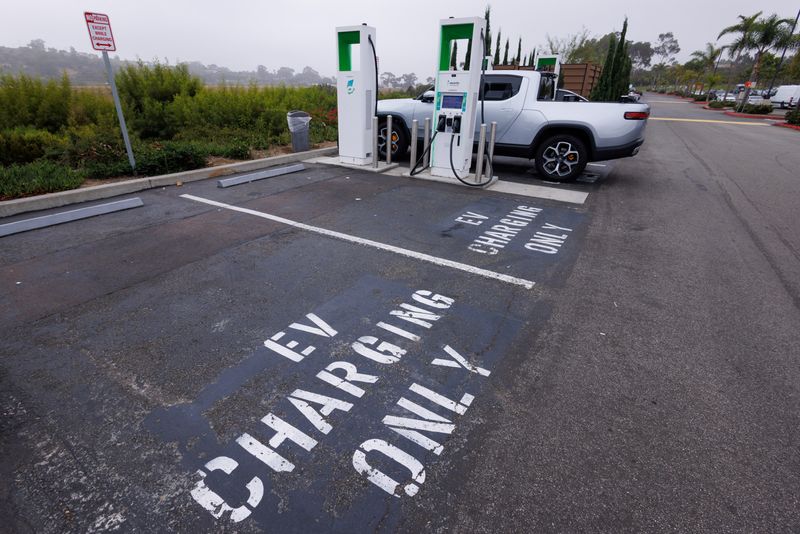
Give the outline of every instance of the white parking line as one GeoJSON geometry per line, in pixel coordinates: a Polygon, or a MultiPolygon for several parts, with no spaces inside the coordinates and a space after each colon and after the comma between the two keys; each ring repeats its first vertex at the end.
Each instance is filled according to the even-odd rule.
{"type": "Polygon", "coordinates": [[[534,286],[535,282],[491,271],[446,259],[350,235],[314,226],[258,211],[219,202],[188,194],[184,194],[180,197],[214,206],[239,212],[270,220],[311,232],[362,245],[394,253],[403,256],[458,270],[511,284],[518,285],[530,290],[534,286]]]}

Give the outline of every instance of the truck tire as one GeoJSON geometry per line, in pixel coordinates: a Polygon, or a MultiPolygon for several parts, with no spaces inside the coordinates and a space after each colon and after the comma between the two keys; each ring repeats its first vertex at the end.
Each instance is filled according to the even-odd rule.
{"type": "MultiPolygon", "coordinates": [[[[398,124],[397,118],[392,123],[391,145],[392,149],[392,162],[406,155],[408,148],[408,140],[402,125],[398,124]]],[[[385,119],[379,122],[378,133],[378,150],[381,160],[385,160],[386,156],[387,121],[385,119]]]]}
{"type": "Polygon", "coordinates": [[[537,148],[535,152],[535,165],[537,172],[542,179],[563,182],[573,181],[582,173],[588,162],[588,152],[583,141],[573,135],[565,134],[558,134],[544,140],[537,148]]]}

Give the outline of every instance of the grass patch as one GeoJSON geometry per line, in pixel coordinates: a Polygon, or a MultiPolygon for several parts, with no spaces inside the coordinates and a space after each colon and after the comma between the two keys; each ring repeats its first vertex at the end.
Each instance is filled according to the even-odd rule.
{"type": "Polygon", "coordinates": [[[20,197],[73,189],[80,186],[85,177],[83,172],[74,170],[65,165],[45,160],[25,164],[0,167],[0,200],[6,200],[20,197]]]}

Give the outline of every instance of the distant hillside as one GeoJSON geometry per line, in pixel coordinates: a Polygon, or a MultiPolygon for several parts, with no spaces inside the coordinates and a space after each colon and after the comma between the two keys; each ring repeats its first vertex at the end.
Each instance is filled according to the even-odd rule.
{"type": "MultiPolygon", "coordinates": [[[[65,70],[74,85],[98,85],[106,83],[105,71],[100,54],[80,53],[71,47],[69,51],[46,48],[43,40],[37,39],[30,42],[27,46],[18,48],[0,47],[0,72],[11,73],[23,73],[33,76],[45,78],[59,78],[65,70]]],[[[213,85],[225,83],[232,84],[244,84],[252,82],[264,85],[282,84],[303,86],[336,82],[332,77],[324,77],[310,67],[305,67],[300,73],[284,66],[272,72],[260,64],[256,71],[235,71],[212,64],[207,66],[199,62],[186,62],[191,73],[201,78],[205,83],[213,85]]],[[[115,68],[128,62],[112,56],[111,61],[115,68]]]]}

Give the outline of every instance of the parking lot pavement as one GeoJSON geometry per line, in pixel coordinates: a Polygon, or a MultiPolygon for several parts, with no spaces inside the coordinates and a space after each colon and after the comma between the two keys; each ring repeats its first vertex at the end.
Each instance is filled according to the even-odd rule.
{"type": "Polygon", "coordinates": [[[216,526],[214,515],[260,527],[279,525],[281,531],[307,531],[310,520],[323,529],[346,531],[395,526],[403,517],[401,500],[424,490],[424,481],[443,475],[481,423],[470,414],[489,390],[489,377],[506,374],[509,364],[523,355],[549,314],[548,289],[563,284],[586,232],[587,215],[584,207],[314,165],[308,172],[224,190],[209,182],[141,193],[145,208],[6,237],[0,272],[3,338],[3,399],[12,416],[5,427],[4,470],[16,482],[5,490],[12,512],[36,530],[104,528],[123,525],[144,530],[216,526]],[[285,442],[273,436],[294,428],[285,442]]]}
{"type": "MultiPolygon", "coordinates": [[[[0,522],[12,531],[231,531],[460,531],[464,532],[793,530],[800,522],[795,496],[800,490],[798,443],[800,380],[800,291],[795,132],[716,123],[652,122],[639,157],[589,166],[586,176],[571,186],[541,183],[524,160],[498,159],[496,170],[504,180],[590,193],[584,205],[312,165],[306,171],[221,190],[211,181],[140,193],[145,207],[2,238],[0,261],[0,407],[0,522]]],[[[654,115],[684,117],[688,114],[654,104],[654,115]]]]}

